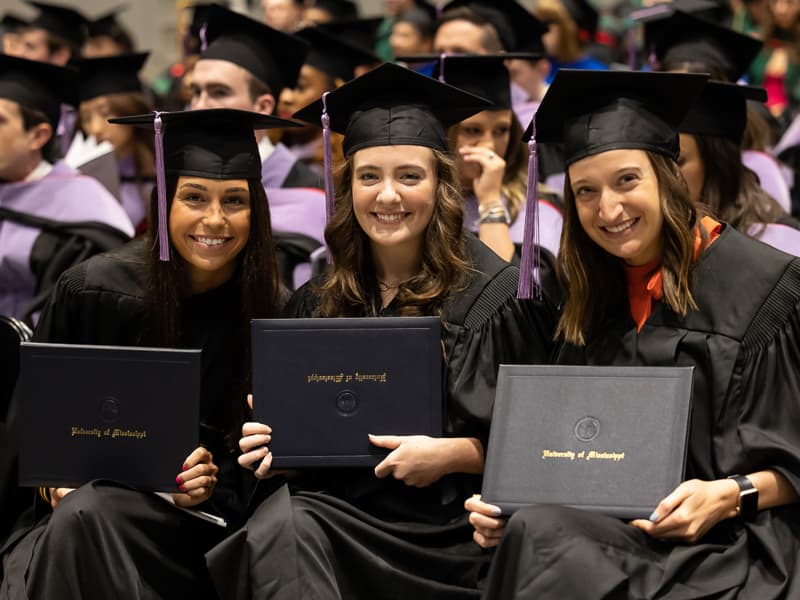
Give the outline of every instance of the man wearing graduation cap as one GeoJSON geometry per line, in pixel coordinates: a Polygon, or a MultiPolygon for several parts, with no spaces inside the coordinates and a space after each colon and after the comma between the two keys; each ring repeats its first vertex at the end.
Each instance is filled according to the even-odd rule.
{"type": "Polygon", "coordinates": [[[82,50],[82,57],[87,58],[95,58],[125,54],[131,54],[136,50],[131,34],[119,23],[118,14],[128,7],[124,5],[95,18],[88,23],[88,34],[82,50]]]}
{"type": "MultiPolygon", "coordinates": [[[[283,88],[294,86],[308,51],[308,44],[295,36],[289,35],[218,5],[212,5],[207,14],[205,37],[208,44],[194,68],[191,87],[191,109],[232,108],[270,115],[276,111],[279,94],[283,88]]],[[[286,233],[301,233],[321,244],[324,239],[324,201],[321,191],[322,183],[320,177],[303,164],[282,144],[273,144],[265,132],[255,132],[262,161],[262,179],[270,204],[273,230],[286,233]]]]}
{"type": "Polygon", "coordinates": [[[58,65],[66,65],[71,59],[76,58],[80,55],[81,48],[88,34],[88,21],[80,12],[70,7],[31,0],[25,0],[31,5],[41,11],[20,34],[20,42],[17,46],[18,56],[32,60],[47,62],[58,65]]]}
{"type": "Polygon", "coordinates": [[[70,69],[9,56],[0,56],[0,158],[0,225],[0,314],[20,317],[34,311],[46,298],[48,285],[54,283],[59,273],[52,272],[53,265],[60,264],[62,270],[71,265],[67,254],[59,254],[65,237],[52,227],[73,222],[90,222],[88,229],[102,232],[111,237],[111,244],[120,243],[133,234],[133,227],[119,203],[96,180],[79,175],[64,163],[53,165],[48,161],[62,101],[74,104],[76,93],[76,73],[70,69]],[[49,224],[31,222],[31,218],[47,219],[49,224]]]}

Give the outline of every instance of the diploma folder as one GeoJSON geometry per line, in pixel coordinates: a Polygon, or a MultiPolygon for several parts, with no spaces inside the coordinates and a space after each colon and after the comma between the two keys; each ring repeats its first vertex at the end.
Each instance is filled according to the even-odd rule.
{"type": "Polygon", "coordinates": [[[332,467],[341,466],[375,466],[388,451],[369,444],[368,434],[419,435],[442,436],[442,362],[441,325],[438,317],[376,317],[364,318],[265,319],[252,321],[254,420],[270,425],[273,431],[270,445],[273,468],[332,467]]]}
{"type": "Polygon", "coordinates": [[[175,480],[184,460],[199,444],[199,406],[201,375],[201,351],[146,348],[23,343],[21,347],[21,369],[19,387],[22,398],[19,484],[25,486],[76,487],[94,479],[110,479],[148,491],[177,491],[175,480]]]}
{"type": "Polygon", "coordinates": [[[684,480],[691,407],[692,367],[500,366],[488,447],[482,493],[485,502],[499,506],[505,515],[532,504],[558,504],[597,512],[624,519],[648,518],[659,502],[684,480]]]}

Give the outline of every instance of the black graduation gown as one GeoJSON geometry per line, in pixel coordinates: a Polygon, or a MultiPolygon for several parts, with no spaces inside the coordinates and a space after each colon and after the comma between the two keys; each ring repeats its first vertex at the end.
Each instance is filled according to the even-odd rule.
{"type": "MultiPolygon", "coordinates": [[[[266,485],[278,489],[264,500],[243,529],[232,535],[206,556],[216,588],[223,598],[293,599],[432,598],[478,598],[478,580],[484,575],[489,555],[474,543],[462,502],[480,489],[481,477],[451,474],[427,488],[413,488],[391,478],[378,480],[371,469],[337,469],[324,472],[307,472],[279,488],[276,481],[266,485]]],[[[467,288],[448,303],[442,313],[443,343],[446,359],[446,435],[487,439],[499,363],[535,363],[548,361],[557,313],[550,303],[520,302],[515,297],[519,270],[502,260],[474,237],[469,235],[469,249],[476,271],[467,288]]],[[[317,300],[308,284],[296,292],[286,309],[289,316],[302,317],[313,315],[317,300]]]]}
{"type": "MultiPolygon", "coordinates": [[[[0,590],[0,598],[26,598],[25,581],[31,598],[108,598],[112,597],[137,598],[215,597],[205,569],[203,553],[224,537],[225,529],[181,512],[157,497],[109,482],[92,482],[69,494],[52,514],[46,507],[44,515],[27,534],[23,528],[12,535],[2,556],[5,575],[0,590]]],[[[203,348],[200,442],[210,450],[220,470],[213,498],[196,508],[226,517],[232,530],[242,524],[253,484],[251,475],[239,467],[226,439],[227,432],[214,425],[220,422],[220,408],[243,398],[231,398],[232,383],[240,369],[243,342],[237,331],[241,306],[238,290],[230,283],[206,293],[188,298],[182,304],[183,347],[203,348]]],[[[35,341],[131,346],[144,346],[144,314],[142,280],[145,241],[135,241],[116,251],[93,258],[64,273],[34,335],[35,341]]]]}
{"type": "MultiPolygon", "coordinates": [[[[692,290],[699,309],[681,318],[659,303],[639,334],[624,300],[583,349],[565,345],[556,356],[559,363],[600,365],[695,366],[687,479],[712,480],[769,469],[779,470],[799,493],[800,489],[800,260],[746,237],[727,226],[718,239],[699,258],[692,290]]],[[[679,544],[657,540],[619,520],[562,507],[540,506],[523,510],[512,516],[493,562],[485,597],[493,599],[603,598],[672,599],[697,598],[769,600],[800,597],[800,504],[761,511],[753,523],[731,518],[720,523],[696,544],[679,544]]]]}

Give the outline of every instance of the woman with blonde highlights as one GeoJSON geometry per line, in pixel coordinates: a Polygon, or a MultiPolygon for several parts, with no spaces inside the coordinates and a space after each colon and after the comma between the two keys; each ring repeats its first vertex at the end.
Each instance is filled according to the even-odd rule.
{"type": "MultiPolygon", "coordinates": [[[[519,510],[506,522],[499,509],[474,497],[466,501],[478,545],[497,546],[483,596],[490,599],[633,598],[790,598],[800,571],[797,524],[800,513],[800,433],[795,425],[800,415],[797,400],[800,371],[800,260],[751,239],[731,226],[699,215],[678,167],[678,127],[705,86],[708,75],[560,71],[536,115],[538,140],[564,143],[567,170],[565,220],[558,266],[567,291],[557,334],[561,343],[554,356],[559,365],[694,367],[685,480],[652,507],[649,517],[626,522],[604,514],[554,505],[537,505],[519,510]]],[[[621,509],[626,489],[619,492],[621,509]]]]}

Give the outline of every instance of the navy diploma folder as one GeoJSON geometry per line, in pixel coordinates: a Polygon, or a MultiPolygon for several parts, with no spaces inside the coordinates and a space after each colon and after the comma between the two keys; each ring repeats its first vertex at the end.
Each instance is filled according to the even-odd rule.
{"type": "Polygon", "coordinates": [[[23,486],[75,487],[94,479],[111,479],[148,491],[176,491],[175,477],[187,455],[199,445],[199,406],[201,375],[201,351],[124,347],[23,343],[21,347],[21,369],[18,387],[22,400],[19,484],[23,486]]]}
{"type": "Polygon", "coordinates": [[[442,436],[442,362],[441,325],[438,317],[374,317],[362,318],[263,319],[252,321],[254,419],[272,427],[272,468],[332,467],[337,466],[375,466],[388,451],[369,444],[368,434],[417,435],[442,436]]]}
{"type": "Polygon", "coordinates": [[[482,494],[484,501],[499,506],[505,515],[530,504],[558,504],[589,510],[624,519],[647,518],[661,500],[683,481],[686,459],[691,408],[692,367],[500,366],[499,375],[487,454],[482,494]]]}

